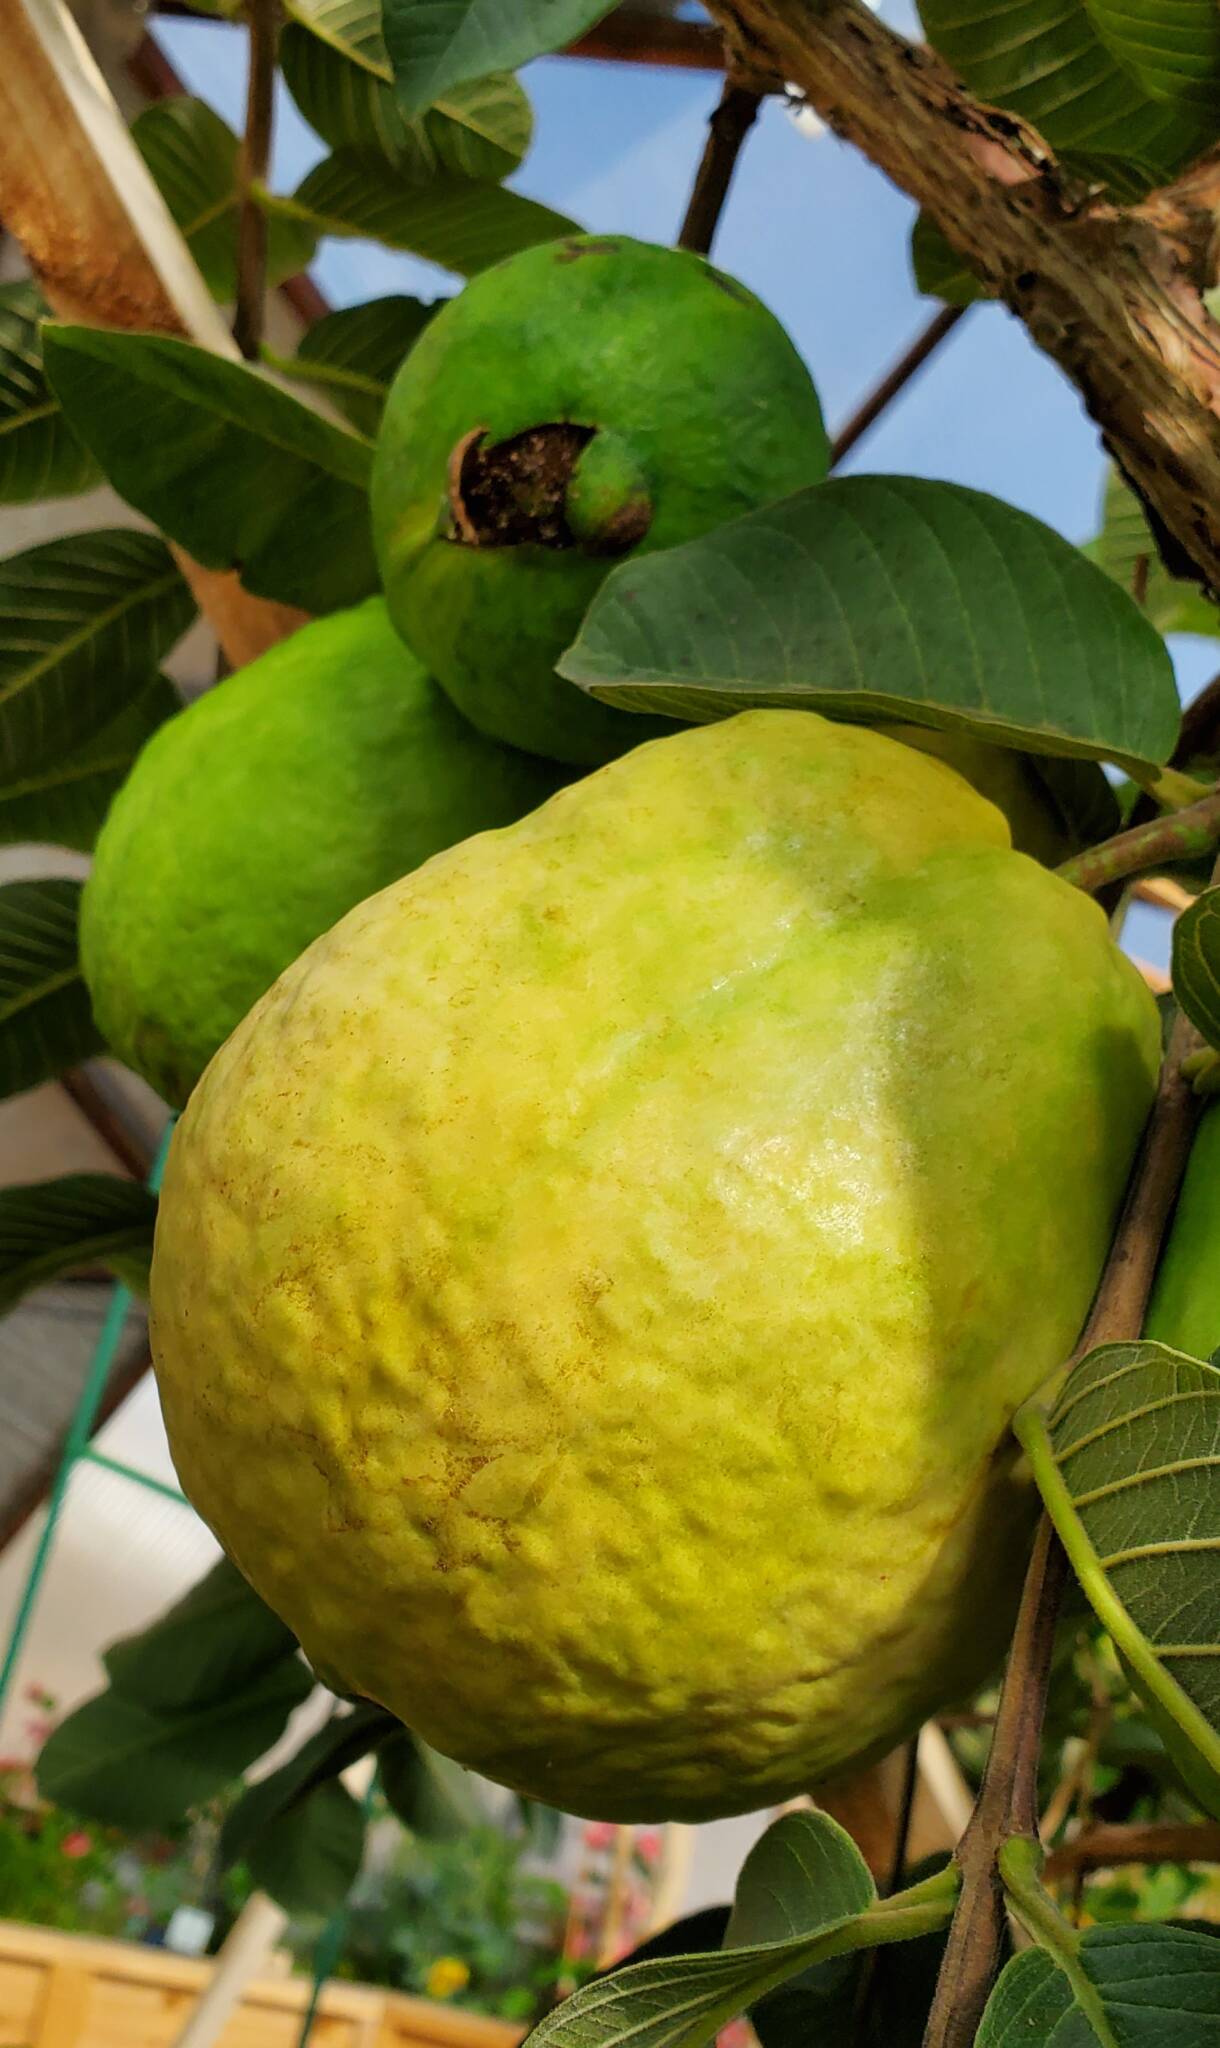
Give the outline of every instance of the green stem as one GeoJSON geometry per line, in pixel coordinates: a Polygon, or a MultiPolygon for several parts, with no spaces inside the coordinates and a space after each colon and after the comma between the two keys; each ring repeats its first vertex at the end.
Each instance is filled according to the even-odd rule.
{"type": "Polygon", "coordinates": [[[1063,879],[1091,894],[1111,883],[1173,863],[1205,855],[1220,845],[1220,790],[1212,789],[1201,799],[1180,810],[1130,829],[1061,863],[1055,872],[1063,879]]]}
{"type": "Polygon", "coordinates": [[[1013,1836],[1001,1845],[997,1859],[1005,1890],[1018,1917],[1038,1943],[1050,1955],[1071,1986],[1075,2001],[1103,2048],[1119,2048],[1098,1992],[1081,1963],[1081,1937],[1063,1916],[1039,1880],[1044,1860],[1040,1845],[1028,1836],[1013,1836]]]}
{"type": "Polygon", "coordinates": [[[1146,777],[1135,777],[1146,793],[1166,810],[1179,810],[1190,806],[1206,794],[1210,786],[1208,782],[1169,766],[1164,766],[1157,769],[1146,777]]]}

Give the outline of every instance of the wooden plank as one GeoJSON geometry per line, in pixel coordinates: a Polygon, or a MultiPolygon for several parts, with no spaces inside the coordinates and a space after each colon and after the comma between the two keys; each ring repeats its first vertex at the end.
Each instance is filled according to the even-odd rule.
{"type": "Polygon", "coordinates": [[[32,2048],[81,2048],[91,1991],[91,1979],[87,1971],[77,1965],[65,1962],[55,1967],[48,1973],[44,2000],[32,2048]]]}

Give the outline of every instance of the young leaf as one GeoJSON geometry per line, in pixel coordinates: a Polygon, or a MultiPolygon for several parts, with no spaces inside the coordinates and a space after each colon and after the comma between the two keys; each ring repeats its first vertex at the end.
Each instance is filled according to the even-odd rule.
{"type": "Polygon", "coordinates": [[[48,373],[68,416],[118,492],[206,565],[240,570],[247,589],[320,613],[355,602],[378,586],[366,502],[371,449],[364,440],[331,424],[257,372],[174,338],[49,324],[43,332],[48,373]]]}
{"type": "Polygon", "coordinates": [[[34,286],[23,281],[0,285],[0,503],[13,504],[75,494],[91,488],[101,476],[93,460],[69,428],[43,374],[39,322],[46,309],[34,286]]]}
{"type": "Polygon", "coordinates": [[[162,1712],[139,1703],[114,1687],[84,1702],[54,1730],[38,1759],[38,1785],[44,1798],[102,1823],[133,1829],[169,1828],[180,1822],[189,1808],[223,1791],[276,1742],[291,1714],[311,1689],[312,1679],[299,1659],[280,1659],[244,1687],[177,1712],[162,1712]]]}
{"type": "Polygon", "coordinates": [[[1199,1804],[1220,1817],[1220,1487],[1220,1370],[1151,1341],[1101,1346],[1079,1363],[1050,1412],[1034,1401],[1020,1409],[1013,1427],[1029,1454],[1040,1491],[1088,1600],[1108,1630],[1178,1769],[1199,1804]]]}
{"type": "Polygon", "coordinates": [[[339,1909],[361,1868],[366,1832],[366,1819],[358,1803],[341,1783],[333,1779],[318,1786],[304,1801],[276,1816],[252,1843],[245,1859],[255,1884],[292,1914],[323,1917],[339,1909]]]}
{"type": "Polygon", "coordinates": [[[850,1837],[823,1813],[787,1813],[768,1830],[744,1864],[723,1951],[654,1958],[587,1984],[541,2022],[530,2038],[537,2048],[613,2048],[629,2039],[636,2048],[701,2048],[729,2020],[811,1964],[886,1942],[914,1938],[948,1921],[958,1881],[951,1870],[889,1900],[877,1901],[871,1878],[850,1837]]]}
{"type": "Polygon", "coordinates": [[[383,35],[400,101],[408,115],[420,112],[452,86],[503,69],[513,69],[532,58],[560,49],[609,13],[614,0],[383,0],[383,35]]]}
{"type": "Polygon", "coordinates": [[[1046,1949],[1029,1948],[1009,1961],[992,1991],[976,2039],[976,2048],[1097,2048],[1216,2048],[1220,2040],[1220,1948],[1205,1935],[1161,1925],[1091,1927],[1081,1936],[1070,1975],[1046,1949]]]}
{"type": "Polygon", "coordinates": [[[1174,991],[1184,1012],[1211,1046],[1220,1048],[1220,886],[1205,889],[1175,921],[1172,940],[1172,979],[1174,991]]]}
{"type": "Polygon", "coordinates": [[[383,166],[360,150],[337,150],[312,169],[291,197],[263,195],[262,202],[268,214],[287,213],[310,222],[319,234],[372,239],[418,256],[460,276],[470,276],[529,246],[558,239],[579,231],[571,220],[497,183],[444,172],[422,183],[387,174],[383,166]]]}
{"type": "MultiPolygon", "coordinates": [[[[1215,109],[1154,97],[1122,59],[1131,45],[1116,30],[1120,11],[1113,0],[1018,0],[1017,6],[990,0],[921,0],[920,15],[929,40],[978,95],[1029,120],[1059,155],[1083,176],[1108,182],[1117,196],[1131,198],[1164,181],[1201,151],[1216,133],[1215,109]]],[[[1150,0],[1168,23],[1172,14],[1183,23],[1189,64],[1211,65],[1200,32],[1209,0],[1150,0]]]]}
{"type": "Polygon", "coordinates": [[[154,535],[124,530],[87,532],[52,541],[0,562],[0,785],[21,781],[39,767],[57,762],[99,733],[145,692],[158,664],[191,622],[195,604],[164,543],[154,535]]]}
{"type": "MultiPolygon", "coordinates": [[[[214,298],[227,301],[236,294],[236,259],[240,205],[238,169],[239,145],[236,135],[209,105],[181,93],[151,104],[135,120],[130,131],[214,298]]],[[[305,269],[314,255],[316,238],[305,223],[279,218],[269,225],[267,240],[267,282],[273,286],[305,269]]]]}
{"type": "Polygon", "coordinates": [[[53,878],[0,886],[0,1098],[8,1097],[50,1079],[102,1049],[103,1041],[95,1025],[78,958],[78,925],[81,884],[73,880],[53,878]]]}
{"type": "Polygon", "coordinates": [[[382,0],[286,0],[286,11],[294,21],[349,59],[388,82],[392,76],[382,31],[382,0]]]}
{"type": "Polygon", "coordinates": [[[280,373],[319,386],[360,432],[372,438],[377,432],[387,392],[396,372],[437,308],[407,296],[390,296],[323,315],[304,335],[293,358],[283,358],[266,353],[269,361],[280,373]]]}
{"type": "Polygon", "coordinates": [[[113,1690],[152,1711],[175,1712],[213,1703],[254,1683],[273,1667],[298,1661],[296,1639],[227,1558],[222,1557],[185,1595],[144,1630],[111,1644],[103,1659],[113,1690]]]}
{"type": "Polygon", "coordinates": [[[515,169],[527,151],[533,123],[529,100],[512,74],[503,72],[457,85],[415,119],[407,120],[390,86],[301,27],[290,24],[281,41],[280,59],[285,81],[304,118],[332,148],[356,148],[383,169],[386,164],[420,184],[442,172],[498,181],[515,169]]]}
{"type": "Polygon", "coordinates": [[[964,307],[985,296],[983,287],[957,254],[930,216],[922,210],[917,216],[912,230],[911,245],[912,270],[918,290],[947,304],[964,307]]]}
{"type": "Polygon", "coordinates": [[[558,670],[600,699],[627,708],[701,722],[762,705],[808,708],[859,721],[907,719],[1038,752],[1104,758],[1139,769],[1168,760],[1179,725],[1178,696],[1165,646],[1131,601],[1047,526],[989,496],[951,485],[895,476],[868,476],[815,485],[676,548],[624,562],[605,581],[558,670]]]}
{"type": "Polygon", "coordinates": [[[100,1265],[110,1269],[137,1293],[148,1278],[157,1201],[142,1185],[107,1174],[82,1173],[0,1190],[0,1313],[8,1310],[27,1293],[83,1266],[100,1265]]]}
{"type": "Polygon", "coordinates": [[[90,852],[114,795],[122,784],[147,737],[180,708],[180,698],[165,676],[156,673],[134,700],[95,737],[20,776],[0,781],[0,845],[35,841],[90,852]]]}
{"type": "Polygon", "coordinates": [[[1181,632],[1220,638],[1220,611],[1196,583],[1172,577],[1165,568],[1139,502],[1116,468],[1110,467],[1105,488],[1101,531],[1082,551],[1131,595],[1142,588],[1141,607],[1152,624],[1163,634],[1181,632]]]}
{"type": "Polygon", "coordinates": [[[366,1704],[347,1714],[336,1714],[283,1765],[247,1789],[225,1818],[220,1844],[220,1858],[224,1866],[249,1857],[255,1844],[268,1828],[296,1810],[319,1789],[367,1754],[385,1737],[387,1727],[397,1726],[383,1709],[366,1704]]]}

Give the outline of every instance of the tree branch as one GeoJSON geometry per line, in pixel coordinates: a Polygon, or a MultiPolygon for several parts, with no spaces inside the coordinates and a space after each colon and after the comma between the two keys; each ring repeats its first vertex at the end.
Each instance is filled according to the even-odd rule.
{"type": "Polygon", "coordinates": [[[1048,1882],[1060,1881],[1079,1872],[1133,1864],[1210,1862],[1220,1864],[1220,1822],[1208,1821],[1197,1823],[1155,1823],[1124,1825],[1099,1824],[1053,1850],[1048,1856],[1043,1875],[1048,1882]]]}
{"type": "Polygon", "coordinates": [[[257,359],[264,326],[267,260],[267,216],[253,195],[253,187],[267,180],[273,119],[278,27],[278,0],[246,0],[249,35],[249,62],[245,126],[238,161],[238,185],[240,196],[236,266],[237,285],[233,336],[244,358],[257,359]]]}
{"type": "Polygon", "coordinates": [[[1196,858],[1213,850],[1220,841],[1220,789],[1190,806],[1137,825],[1065,861],[1054,872],[1087,893],[1093,893],[1111,883],[1174,861],[1196,858]]]}
{"type": "Polygon", "coordinates": [[[846,422],[833,441],[830,453],[830,467],[836,467],[867,432],[945,339],[969,309],[958,306],[944,306],[932,319],[913,343],[846,422]]]}
{"type": "Polygon", "coordinates": [[[1039,135],[1022,120],[972,98],[936,53],[905,41],[853,0],[708,0],[709,10],[725,31],[730,62],[797,86],[829,126],[857,146],[929,213],[978,277],[1022,318],[1033,338],[1070,376],[1151,516],[1171,570],[1220,589],[1220,330],[1202,304],[1208,234],[1220,190],[1220,154],[1135,208],[1118,208],[1063,170],[1039,135]]]}
{"type": "Polygon", "coordinates": [[[710,119],[707,139],[677,246],[705,256],[710,252],[740,151],[761,107],[763,95],[728,72],[720,100],[710,119]]]}

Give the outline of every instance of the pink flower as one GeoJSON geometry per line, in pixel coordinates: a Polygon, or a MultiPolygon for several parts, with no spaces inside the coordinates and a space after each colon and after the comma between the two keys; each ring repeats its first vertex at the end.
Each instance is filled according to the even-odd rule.
{"type": "Polygon", "coordinates": [[[77,1860],[89,1854],[94,1846],[89,1834],[81,1830],[76,1830],[66,1836],[61,1845],[62,1854],[72,1860],[77,1860]]]}
{"type": "Polygon", "coordinates": [[[584,1830],[584,1841],[587,1848],[596,1851],[603,1851],[611,1847],[615,1838],[615,1828],[613,1824],[602,1822],[592,1822],[587,1824],[584,1830]]]}
{"type": "Polygon", "coordinates": [[[655,1830],[648,1830],[638,1836],[635,1844],[636,1854],[647,1864],[654,1864],[660,1859],[663,1847],[661,1834],[655,1830]]]}

